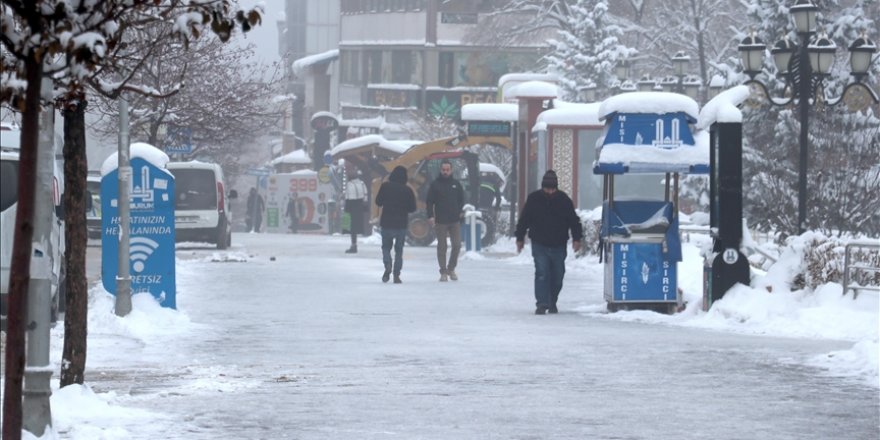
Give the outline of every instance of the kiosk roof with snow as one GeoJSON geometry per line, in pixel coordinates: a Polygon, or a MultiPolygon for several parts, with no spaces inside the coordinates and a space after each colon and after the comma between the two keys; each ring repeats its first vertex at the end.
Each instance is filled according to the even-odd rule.
{"type": "Polygon", "coordinates": [[[606,132],[594,166],[594,174],[657,173],[677,172],[682,173],[709,173],[709,156],[708,143],[696,141],[690,126],[698,120],[698,105],[693,99],[676,93],[654,92],[633,92],[614,96],[604,101],[599,108],[599,119],[605,121],[606,132]]]}

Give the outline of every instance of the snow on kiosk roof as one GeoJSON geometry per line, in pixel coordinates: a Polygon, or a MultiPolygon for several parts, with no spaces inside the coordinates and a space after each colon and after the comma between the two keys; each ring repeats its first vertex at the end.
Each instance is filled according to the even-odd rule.
{"type": "MultiPolygon", "coordinates": [[[[158,168],[165,170],[167,164],[170,160],[166,153],[149,144],[137,142],[130,144],[130,158],[140,157],[158,168]]],[[[103,163],[101,169],[101,177],[105,176],[118,168],[118,152],[115,152],[107,157],[103,163]]]]}
{"type": "Polygon", "coordinates": [[[544,111],[538,115],[533,131],[539,131],[546,130],[547,126],[599,126],[603,124],[598,117],[598,113],[599,103],[569,103],[558,100],[554,100],[554,104],[555,108],[544,111]]]}
{"type": "Polygon", "coordinates": [[[512,87],[505,92],[505,99],[530,98],[537,98],[552,99],[558,97],[558,87],[554,84],[542,81],[528,81],[512,87]]]}
{"type": "Polygon", "coordinates": [[[684,95],[662,92],[633,92],[614,96],[604,101],[599,108],[599,118],[606,121],[605,137],[594,166],[594,174],[655,173],[677,172],[682,173],[709,173],[709,145],[704,136],[694,136],[690,126],[697,121],[699,108],[694,100],[684,95]]]}
{"type": "Polygon", "coordinates": [[[401,143],[387,140],[383,136],[374,134],[372,135],[365,135],[342,142],[337,145],[330,150],[331,156],[335,157],[340,154],[345,152],[363,147],[372,146],[375,148],[380,148],[396,154],[402,154],[408,150],[412,145],[407,142],[401,143]]]}
{"type": "Polygon", "coordinates": [[[461,117],[462,121],[487,121],[510,122],[517,122],[519,113],[518,105],[510,103],[473,103],[462,106],[461,117]]]}

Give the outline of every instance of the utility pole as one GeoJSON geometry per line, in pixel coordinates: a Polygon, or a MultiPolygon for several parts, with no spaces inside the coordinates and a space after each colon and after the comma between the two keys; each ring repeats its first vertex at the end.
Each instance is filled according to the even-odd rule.
{"type": "Polygon", "coordinates": [[[130,193],[132,174],[130,162],[129,123],[128,104],[126,99],[119,97],[118,167],[119,189],[118,206],[120,218],[119,234],[117,286],[115,306],[115,312],[117,316],[127,316],[132,309],[131,296],[130,257],[130,193]]]}
{"type": "MultiPolygon", "coordinates": [[[[52,271],[56,258],[62,258],[57,245],[52,240],[52,224],[55,220],[53,190],[55,156],[54,139],[54,109],[51,104],[47,104],[40,115],[40,124],[36,171],[37,181],[43,183],[35,188],[34,203],[34,227],[31,259],[30,263],[31,275],[28,291],[26,338],[26,364],[24,374],[23,401],[23,428],[38,437],[42,436],[47,426],[51,426],[51,413],[49,397],[51,396],[50,380],[52,373],[49,357],[50,349],[50,334],[52,299],[52,271]]],[[[51,95],[53,88],[52,81],[44,77],[41,88],[44,98],[51,95]]]]}

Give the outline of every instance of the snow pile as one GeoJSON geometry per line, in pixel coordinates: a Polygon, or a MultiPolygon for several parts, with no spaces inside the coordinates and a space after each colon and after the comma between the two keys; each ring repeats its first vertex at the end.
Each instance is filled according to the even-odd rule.
{"type": "Polygon", "coordinates": [[[461,117],[462,121],[512,121],[514,122],[518,120],[519,112],[518,105],[509,103],[473,103],[462,106],[461,117]]]}
{"type": "MultiPolygon", "coordinates": [[[[852,341],[855,345],[850,350],[834,352],[810,360],[810,365],[826,369],[829,375],[854,378],[879,387],[880,373],[878,366],[878,341],[880,337],[880,300],[877,294],[861,294],[854,300],[852,295],[842,295],[842,286],[837,283],[826,283],[813,290],[809,289],[794,290],[790,288],[791,280],[803,270],[801,251],[804,239],[793,240],[777,262],[765,274],[754,277],[751,286],[738,285],[726,293],[723,299],[715,302],[707,313],[702,310],[702,272],[703,258],[699,249],[709,243],[707,237],[683,244],[683,261],[678,264],[679,286],[687,306],[684,312],[669,316],[647,311],[623,311],[610,314],[606,313],[604,304],[591,304],[580,307],[578,311],[610,319],[692,327],[718,331],[768,336],[852,341]]],[[[568,259],[567,270],[594,270],[602,266],[597,264],[585,268],[585,263],[568,259]]]]}
{"type": "Polygon", "coordinates": [[[732,88],[721,93],[706,104],[700,112],[697,128],[701,130],[709,129],[713,123],[717,122],[724,123],[735,123],[742,122],[742,113],[738,108],[749,96],[749,87],[741,85],[732,88]]]}
{"type": "Polygon", "coordinates": [[[115,297],[106,291],[100,283],[89,290],[89,312],[88,319],[89,337],[100,335],[108,335],[119,336],[135,340],[138,345],[161,344],[190,331],[194,331],[197,326],[191,322],[187,314],[171,309],[162,307],[149,293],[132,294],[132,311],[125,317],[119,317],[115,315],[115,297]]]}
{"type": "MultiPolygon", "coordinates": [[[[156,413],[136,408],[118,406],[116,393],[96,394],[88,385],[70,385],[59,389],[57,381],[54,381],[50,403],[52,410],[53,425],[52,429],[56,432],[64,433],[66,438],[117,439],[131,438],[134,434],[122,426],[130,427],[142,424],[146,424],[168,417],[160,413],[156,413]]],[[[38,438],[24,430],[22,439],[34,439],[38,438]]],[[[47,431],[42,438],[56,438],[51,431],[47,431]]]]}

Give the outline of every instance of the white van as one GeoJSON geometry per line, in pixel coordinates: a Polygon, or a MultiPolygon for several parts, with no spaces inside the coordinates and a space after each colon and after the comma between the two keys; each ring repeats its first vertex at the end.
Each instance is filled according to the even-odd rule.
{"type": "MultiPolygon", "coordinates": [[[[16,126],[5,122],[0,124],[0,324],[5,331],[6,323],[14,231],[18,194],[19,156],[21,130],[16,126]]],[[[59,311],[63,311],[64,303],[64,226],[60,208],[63,189],[63,162],[59,164],[59,156],[56,154],[52,187],[54,204],[52,228],[48,248],[52,270],[51,278],[52,300],[52,322],[56,322],[59,311]]],[[[60,147],[60,139],[56,136],[56,153],[60,147]]]]}
{"type": "Polygon", "coordinates": [[[101,213],[101,178],[100,174],[94,174],[90,173],[87,177],[87,193],[91,198],[91,204],[90,209],[87,209],[86,216],[88,238],[100,240],[102,236],[101,213]]]}
{"type": "Polygon", "coordinates": [[[190,241],[215,243],[218,249],[227,249],[231,243],[232,219],[227,201],[238,197],[234,189],[227,194],[222,168],[218,164],[196,161],[188,162],[170,162],[165,166],[175,177],[175,234],[177,242],[190,241]]]}

